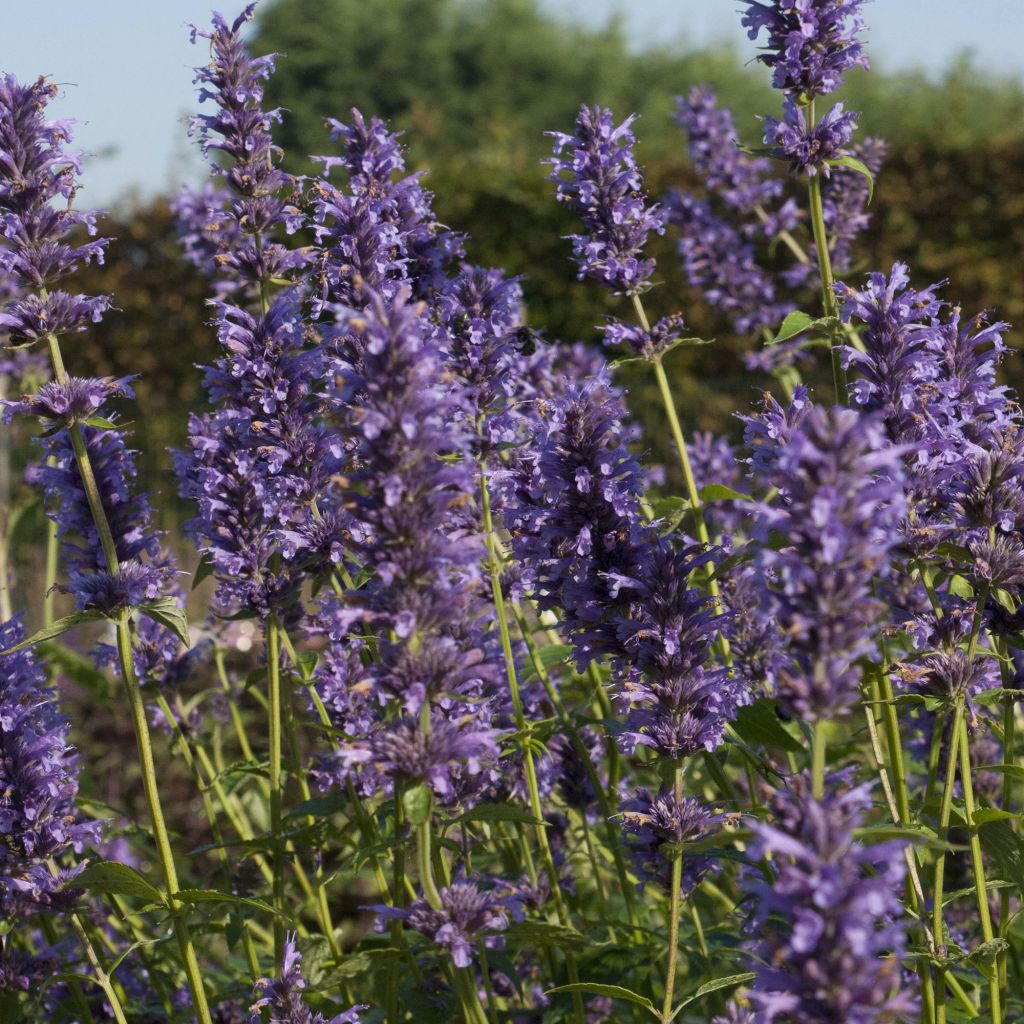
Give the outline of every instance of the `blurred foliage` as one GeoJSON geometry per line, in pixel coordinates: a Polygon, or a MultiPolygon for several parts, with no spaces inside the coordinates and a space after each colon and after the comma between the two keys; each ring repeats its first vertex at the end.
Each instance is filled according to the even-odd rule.
{"type": "MultiPolygon", "coordinates": [[[[469,235],[469,258],[523,275],[531,319],[551,337],[596,341],[595,325],[622,307],[593,282],[577,282],[565,235],[576,229],[574,215],[556,203],[541,160],[549,151],[544,129],[568,129],[580,101],[611,103],[621,116],[638,109],[640,149],[653,195],[671,185],[694,186],[679,135],[669,117],[673,97],[701,80],[714,83],[750,142],[757,140],[755,113],[776,105],[764,69],[723,46],[701,54],[680,45],[636,51],[615,22],[600,31],[582,28],[541,13],[535,0],[280,0],[262,9],[254,49],[285,53],[269,86],[269,101],[286,108],[278,137],[294,170],[313,172],[306,154],[332,151],[323,117],[345,117],[353,104],[405,130],[412,167],[429,168],[440,218],[469,235]]],[[[869,268],[887,269],[895,257],[907,260],[918,285],[950,277],[949,295],[970,312],[993,305],[1001,318],[1024,325],[1024,192],[1019,185],[1024,156],[1024,85],[987,77],[962,60],[934,81],[921,72],[854,74],[844,98],[863,113],[863,128],[888,138],[891,153],[877,183],[871,228],[860,244],[856,277],[869,268]]],[[[165,449],[184,441],[187,411],[201,403],[200,370],[216,344],[207,322],[207,285],[180,257],[167,204],[159,201],[113,215],[100,229],[115,238],[104,266],[90,268],[79,281],[82,291],[111,291],[120,310],[67,346],[72,371],[139,375],[136,431],[144,486],[167,498],[176,491],[165,449]]],[[[686,289],[675,260],[673,239],[655,239],[661,285],[647,299],[652,315],[683,309],[694,333],[718,339],[714,345],[674,353],[670,361],[687,427],[736,430],[731,414],[754,401],[759,380],[744,370],[742,356],[755,342],[731,335],[726,324],[686,289]]],[[[652,385],[643,369],[622,371],[641,420],[658,409],[652,385]]],[[[656,419],[648,435],[659,459],[664,432],[656,419]]],[[[186,510],[163,500],[175,526],[186,510]]],[[[1009,377],[1024,380],[1024,368],[1010,362],[1009,377]]]]}

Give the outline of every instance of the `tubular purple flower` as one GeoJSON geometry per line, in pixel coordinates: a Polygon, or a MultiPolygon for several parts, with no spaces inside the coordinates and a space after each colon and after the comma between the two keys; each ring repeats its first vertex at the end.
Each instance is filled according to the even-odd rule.
{"type": "MultiPolygon", "coordinates": [[[[831,263],[836,274],[849,271],[852,261],[852,246],[858,235],[866,229],[871,219],[867,209],[870,186],[866,177],[853,169],[841,166],[832,169],[822,187],[823,215],[830,243],[831,263]]],[[[868,138],[849,147],[849,155],[861,161],[875,179],[881,169],[887,149],[885,142],[877,138],[868,138]]]]}
{"type": "Polygon", "coordinates": [[[20,401],[4,401],[4,421],[9,423],[14,414],[32,415],[64,425],[81,422],[97,415],[106,402],[113,398],[135,398],[130,383],[135,377],[109,378],[91,378],[67,377],[62,382],[50,381],[42,385],[36,394],[23,396],[20,401]]]}
{"type": "Polygon", "coordinates": [[[771,177],[772,163],[766,158],[749,156],[740,150],[731,112],[728,108],[719,106],[714,90],[704,84],[693,87],[685,98],[676,97],[675,121],[687,137],[690,158],[709,191],[719,196],[728,208],[741,212],[748,212],[759,206],[766,207],[782,195],[783,181],[771,177]]]}
{"type": "Polygon", "coordinates": [[[477,944],[481,941],[490,948],[502,948],[501,933],[508,928],[512,920],[522,920],[522,898],[513,890],[500,884],[486,887],[478,881],[464,879],[440,890],[441,907],[435,910],[423,899],[419,899],[404,909],[380,906],[372,908],[384,919],[396,918],[404,921],[412,929],[422,934],[433,944],[449,951],[456,967],[468,967],[475,961],[477,944]]]}
{"type": "Polygon", "coordinates": [[[741,231],[715,214],[707,201],[672,190],[666,200],[667,218],[680,232],[678,250],[686,276],[691,286],[701,292],[709,304],[728,313],[737,331],[743,334],[776,325],[793,307],[777,300],[775,284],[768,272],[757,264],[753,244],[742,235],[741,231]]]}
{"type": "Polygon", "coordinates": [[[872,580],[887,573],[890,551],[899,539],[898,527],[907,512],[901,451],[886,440],[880,419],[841,408],[829,410],[818,407],[809,411],[781,449],[766,479],[779,490],[782,501],[759,509],[760,528],[786,539],[784,548],[765,546],[758,551],[757,564],[762,576],[765,596],[786,639],[785,664],[778,671],[777,694],[786,709],[811,723],[835,718],[858,699],[861,657],[877,654],[873,635],[884,606],[873,596],[872,580]]]}
{"type": "Polygon", "coordinates": [[[856,66],[868,68],[868,61],[857,38],[864,26],[861,10],[864,0],[747,0],[747,7],[741,22],[751,40],[756,40],[763,28],[767,33],[766,47],[757,59],[772,69],[772,85],[795,98],[810,99],[833,92],[842,84],[844,74],[856,66]]]}
{"type": "Polygon", "coordinates": [[[43,341],[48,335],[76,332],[101,319],[110,302],[108,296],[76,295],[52,286],[86,262],[102,262],[107,239],[93,239],[77,246],[67,243],[67,235],[80,226],[95,235],[95,216],[71,208],[80,158],[64,148],[71,139],[71,121],[46,121],[45,107],[57,94],[57,85],[42,78],[27,86],[9,74],[0,78],[0,230],[6,242],[0,249],[0,267],[15,283],[14,295],[0,314],[0,331],[8,332],[13,343],[43,341]]]}
{"type": "MultiPolygon", "coordinates": [[[[80,854],[86,844],[100,842],[101,823],[83,821],[74,805],[78,790],[77,757],[68,741],[68,725],[58,709],[56,697],[33,653],[25,649],[0,655],[0,837],[0,911],[5,918],[25,916],[49,909],[60,909],[73,903],[75,893],[61,892],[60,887],[75,874],[64,869],[54,878],[47,865],[51,861],[60,861],[73,851],[80,854]]],[[[21,621],[14,619],[0,624],[0,650],[5,651],[25,639],[21,621]]]]}
{"type": "Polygon", "coordinates": [[[369,1008],[366,1004],[355,1006],[328,1019],[320,1011],[313,1013],[304,1001],[302,994],[307,985],[301,970],[302,955],[297,948],[294,933],[287,935],[279,976],[272,978],[262,978],[255,983],[254,990],[258,997],[250,1009],[249,1024],[260,1024],[266,1019],[272,1024],[359,1024],[359,1012],[369,1008]]]}
{"type": "Polygon", "coordinates": [[[580,278],[594,277],[616,293],[637,294],[649,287],[655,264],[654,259],[643,259],[643,250],[650,232],[664,233],[665,213],[655,205],[648,206],[643,189],[643,177],[634,155],[635,138],[631,130],[636,114],[616,127],[611,110],[582,106],[577,118],[575,135],[547,132],[555,140],[551,179],[557,183],[557,199],[573,206],[584,222],[588,234],[571,236],[580,278]]]}
{"type": "Polygon", "coordinates": [[[681,314],[672,314],[659,320],[646,331],[638,325],[633,325],[617,319],[611,319],[604,325],[598,328],[604,333],[606,345],[623,345],[633,354],[650,361],[655,359],[671,349],[681,339],[685,324],[681,314]]]}
{"type": "Polygon", "coordinates": [[[679,798],[667,789],[656,795],[646,788],[638,788],[633,797],[622,804],[620,810],[623,829],[627,837],[627,847],[641,886],[650,883],[656,884],[665,891],[671,891],[672,862],[679,856],[683,860],[680,884],[680,895],[688,897],[714,867],[714,860],[708,855],[687,851],[686,845],[707,839],[717,833],[724,818],[692,798],[679,798]]]}
{"type": "Polygon", "coordinates": [[[755,1010],[772,1020],[778,1016],[797,1024],[898,1024],[917,1016],[917,1001],[902,988],[901,965],[906,945],[900,900],[905,870],[899,841],[864,846],[853,837],[870,808],[870,786],[850,787],[848,773],[829,776],[823,798],[814,800],[807,775],[793,777],[789,790],[777,790],[773,798],[774,824],[755,823],[750,855],[756,860],[770,854],[773,878],[767,880],[757,871],[747,875],[746,891],[752,899],[752,928],[758,936],[756,974],[748,997],[755,1010]]]}
{"type": "Polygon", "coordinates": [[[838,103],[812,127],[808,127],[802,110],[787,98],[784,107],[784,117],[781,121],[768,115],[762,118],[765,124],[764,145],[774,148],[779,156],[789,159],[791,170],[813,177],[817,174],[829,179],[832,169],[829,162],[844,156],[855,131],[858,113],[844,111],[843,103],[838,103]]]}

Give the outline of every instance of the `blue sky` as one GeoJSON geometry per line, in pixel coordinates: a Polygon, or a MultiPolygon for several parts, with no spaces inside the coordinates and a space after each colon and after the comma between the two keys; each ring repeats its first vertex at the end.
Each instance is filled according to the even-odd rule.
{"type": "MultiPolygon", "coordinates": [[[[202,176],[202,164],[185,135],[184,120],[195,104],[190,67],[202,60],[203,51],[188,44],[188,23],[208,20],[210,0],[49,0],[42,13],[36,4],[4,4],[1,69],[29,79],[45,73],[64,85],[64,95],[55,108],[59,116],[78,118],[77,146],[94,155],[87,166],[85,204],[108,205],[131,192],[147,196],[202,176]]],[[[866,9],[871,29],[867,46],[877,66],[922,66],[938,72],[959,52],[970,49],[983,67],[1024,76],[1024,0],[876,0],[866,9]]],[[[541,0],[553,12],[598,24],[619,10],[630,33],[639,41],[682,39],[693,46],[726,39],[752,55],[753,49],[739,26],[739,0],[541,0]]],[[[242,5],[220,0],[226,11],[242,5]]]]}

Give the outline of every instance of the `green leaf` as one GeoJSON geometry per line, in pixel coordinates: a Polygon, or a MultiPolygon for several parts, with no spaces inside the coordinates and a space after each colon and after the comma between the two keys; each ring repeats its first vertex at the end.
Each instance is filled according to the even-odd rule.
{"type": "Polygon", "coordinates": [[[660,1017],[651,1000],[621,986],[586,982],[579,982],[560,986],[547,990],[546,994],[551,994],[565,992],[585,992],[630,1002],[647,1010],[656,1017],[660,1017]]]}
{"type": "Polygon", "coordinates": [[[994,859],[1001,875],[1012,882],[1024,893],[1024,843],[1014,830],[1006,819],[988,822],[978,827],[978,835],[983,849],[994,859]]]}
{"type": "Polygon", "coordinates": [[[212,575],[214,571],[214,565],[212,560],[208,553],[204,553],[201,557],[194,574],[191,589],[194,590],[206,579],[212,575]]]}
{"type": "MultiPolygon", "coordinates": [[[[553,643],[545,645],[538,650],[537,656],[543,669],[549,669],[553,666],[563,664],[572,655],[572,646],[568,644],[553,643]]],[[[529,680],[538,674],[531,660],[523,676],[524,680],[529,680]]]]}
{"type": "Polygon", "coordinates": [[[661,353],[663,356],[679,347],[689,347],[710,345],[717,339],[705,339],[698,337],[687,337],[677,339],[667,346],[661,353]]]}
{"type": "Polygon", "coordinates": [[[795,753],[804,751],[804,746],[785,729],[777,714],[775,700],[764,697],[740,709],[733,724],[736,731],[747,743],[775,748],[795,753]]]}
{"type": "Polygon", "coordinates": [[[278,914],[270,905],[256,899],[246,898],[220,892],[216,890],[200,889],[182,889],[176,894],[176,898],[183,903],[192,904],[207,902],[223,903],[257,909],[265,913],[278,914]]]}
{"type": "Polygon", "coordinates": [[[573,928],[546,922],[526,920],[514,923],[503,934],[512,946],[540,945],[563,948],[570,947],[576,949],[583,948],[589,944],[585,935],[573,928]]]}
{"type": "Polygon", "coordinates": [[[733,500],[750,502],[754,500],[751,496],[719,483],[711,483],[702,487],[699,492],[699,496],[702,502],[709,502],[723,500],[733,500]]]}
{"type": "Polygon", "coordinates": [[[847,155],[827,161],[828,165],[832,167],[844,167],[853,170],[862,175],[867,179],[869,190],[867,202],[869,206],[873,197],[874,178],[870,170],[861,160],[849,155],[847,155]]]}
{"type": "Polygon", "coordinates": [[[303,817],[326,818],[346,808],[348,804],[348,797],[346,793],[338,791],[324,796],[316,797],[301,802],[288,812],[287,817],[303,817]]]}
{"type": "Polygon", "coordinates": [[[999,772],[1008,775],[1017,780],[1024,780],[1024,767],[1014,764],[993,764],[976,766],[974,771],[988,771],[999,772]]]}
{"type": "MultiPolygon", "coordinates": [[[[344,981],[350,980],[395,962],[403,955],[401,950],[392,947],[365,950],[345,956],[343,961],[336,967],[328,971],[323,971],[319,981],[309,984],[312,991],[336,991],[344,981]]],[[[305,956],[302,964],[305,970],[305,956]]]]}
{"type": "Polygon", "coordinates": [[[147,902],[165,905],[164,895],[152,885],[135,869],[122,863],[110,861],[91,861],[84,870],[66,883],[67,888],[81,888],[137,898],[147,902]]]}
{"type": "Polygon", "coordinates": [[[147,617],[171,630],[187,649],[191,647],[189,635],[188,621],[185,611],[180,607],[176,598],[167,596],[149,604],[139,606],[139,612],[147,617]]]}
{"type": "Polygon", "coordinates": [[[673,1012],[673,1017],[687,1006],[713,992],[747,983],[756,977],[755,972],[745,972],[740,974],[732,975],[710,981],[702,985],[694,992],[683,999],[673,1012]]]}
{"type": "Polygon", "coordinates": [[[974,596],[974,591],[969,582],[963,577],[959,575],[954,575],[950,577],[948,584],[948,590],[950,594],[970,601],[974,596]]]}
{"type": "Polygon", "coordinates": [[[994,808],[978,808],[974,810],[973,818],[973,822],[976,827],[996,821],[1004,821],[1013,820],[1018,816],[1007,811],[994,808]]]}
{"type": "Polygon", "coordinates": [[[57,637],[82,624],[101,620],[105,618],[102,612],[95,610],[88,610],[74,613],[56,620],[50,626],[45,627],[26,639],[4,651],[0,652],[0,657],[57,637]]]}
{"type": "Polygon", "coordinates": [[[769,346],[790,340],[808,331],[817,330],[824,332],[831,331],[839,325],[837,318],[821,317],[816,318],[800,311],[794,311],[786,316],[777,335],[765,344],[769,346]]]}
{"type": "Polygon", "coordinates": [[[481,803],[463,813],[457,818],[456,822],[478,821],[487,822],[508,822],[535,825],[545,824],[534,817],[524,808],[512,804],[496,803],[481,803]]]}
{"type": "Polygon", "coordinates": [[[127,425],[122,423],[118,423],[100,416],[92,416],[80,421],[85,425],[97,430],[106,431],[117,429],[122,429],[127,425]]]}

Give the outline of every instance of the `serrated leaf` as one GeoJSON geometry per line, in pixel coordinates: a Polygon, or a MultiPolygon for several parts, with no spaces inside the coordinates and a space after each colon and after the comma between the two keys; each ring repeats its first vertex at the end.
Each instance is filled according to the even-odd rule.
{"type": "Polygon", "coordinates": [[[1007,811],[995,808],[976,808],[973,817],[973,822],[976,827],[996,821],[1006,821],[1013,820],[1018,816],[1007,811]]]}
{"type": "Polygon", "coordinates": [[[97,430],[106,431],[125,428],[126,424],[116,423],[109,419],[99,416],[91,416],[81,421],[82,424],[97,430]]]}
{"type": "Polygon", "coordinates": [[[664,348],[661,354],[663,356],[677,348],[682,347],[686,347],[705,346],[714,343],[716,339],[705,339],[698,337],[688,337],[677,339],[664,348]]]}
{"type": "Polygon", "coordinates": [[[732,500],[746,502],[750,502],[754,500],[751,496],[719,483],[708,483],[699,490],[699,496],[702,502],[708,502],[726,500],[732,500]]]}
{"type": "Polygon", "coordinates": [[[102,612],[95,610],[88,610],[74,613],[56,620],[49,626],[43,628],[19,643],[1,652],[0,657],[60,636],[72,629],[85,623],[98,621],[106,618],[102,612]]]}
{"type": "Polygon", "coordinates": [[[135,869],[122,863],[111,861],[93,861],[88,864],[83,871],[66,883],[66,887],[76,889],[98,890],[103,892],[129,896],[165,906],[164,896],[135,869]]]}
{"type": "Polygon", "coordinates": [[[180,607],[176,598],[168,596],[151,603],[139,606],[138,611],[147,617],[171,630],[179,639],[186,648],[191,648],[189,633],[188,620],[184,609],[180,607]]]}
{"type": "Polygon", "coordinates": [[[726,988],[735,987],[753,980],[757,975],[753,972],[744,972],[744,973],[732,975],[710,981],[702,985],[694,992],[683,999],[673,1012],[673,1017],[679,1013],[682,1009],[696,1001],[712,993],[726,988]]]}
{"type": "Polygon", "coordinates": [[[784,319],[776,336],[771,340],[770,345],[778,344],[797,336],[810,328],[817,318],[796,309],[787,315],[784,319]]]}
{"type": "Polygon", "coordinates": [[[547,990],[546,994],[551,994],[567,992],[587,992],[615,999],[627,1001],[644,1008],[656,1017],[660,1017],[651,1000],[621,986],[586,982],[580,982],[560,986],[547,990]]]}
{"type": "Polygon", "coordinates": [[[870,170],[861,160],[849,155],[844,156],[827,161],[828,165],[832,167],[843,167],[853,170],[862,175],[867,179],[869,189],[867,203],[869,206],[873,198],[874,178],[870,170]]]}
{"type": "Polygon", "coordinates": [[[777,714],[775,700],[765,697],[741,708],[733,723],[733,727],[743,740],[752,745],[761,745],[795,753],[804,751],[804,746],[785,729],[777,714]]]}

